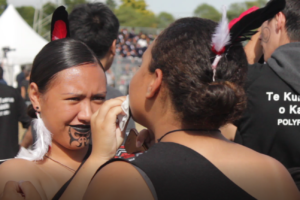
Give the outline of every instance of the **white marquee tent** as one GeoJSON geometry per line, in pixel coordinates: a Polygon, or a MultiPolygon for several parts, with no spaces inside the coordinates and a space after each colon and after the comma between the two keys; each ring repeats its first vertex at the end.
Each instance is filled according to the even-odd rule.
{"type": "Polygon", "coordinates": [[[16,74],[20,73],[20,65],[32,63],[34,58],[37,54],[48,42],[35,32],[24,20],[19,14],[16,10],[13,5],[9,5],[0,18],[0,58],[2,62],[5,71],[4,78],[8,83],[10,85],[15,85],[15,80],[16,74]],[[15,50],[7,53],[7,59],[4,58],[4,53],[2,49],[5,47],[15,50]]]}

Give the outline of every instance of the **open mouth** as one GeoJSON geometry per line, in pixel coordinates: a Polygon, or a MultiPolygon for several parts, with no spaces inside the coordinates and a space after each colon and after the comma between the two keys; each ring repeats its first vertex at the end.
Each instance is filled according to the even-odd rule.
{"type": "Polygon", "coordinates": [[[77,132],[82,133],[86,133],[90,131],[90,125],[70,125],[71,129],[72,128],[77,132]]]}

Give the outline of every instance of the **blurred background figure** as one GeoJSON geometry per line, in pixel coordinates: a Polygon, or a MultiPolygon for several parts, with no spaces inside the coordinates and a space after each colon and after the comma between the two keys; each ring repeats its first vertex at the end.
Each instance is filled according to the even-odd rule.
{"type": "Polygon", "coordinates": [[[3,79],[3,75],[4,71],[1,65],[0,67],[0,84],[2,84],[7,85],[6,81],[3,79]]]}
{"type": "Polygon", "coordinates": [[[26,67],[27,66],[23,65],[21,67],[21,72],[16,76],[17,86],[18,91],[21,93],[21,86],[23,81],[25,80],[26,76],[26,67]]]}
{"type": "Polygon", "coordinates": [[[21,95],[23,99],[24,99],[27,106],[29,106],[31,104],[28,93],[29,87],[29,82],[30,78],[31,70],[32,69],[28,68],[25,70],[26,78],[22,81],[21,86],[21,95]]]}
{"type": "Polygon", "coordinates": [[[0,160],[14,158],[17,154],[19,150],[20,146],[27,148],[32,144],[32,139],[31,130],[29,127],[31,122],[31,118],[27,115],[26,110],[27,112],[27,107],[23,99],[17,90],[11,87],[6,85],[0,84],[0,160]],[[19,122],[22,122],[23,128],[28,129],[25,135],[23,142],[19,146],[19,122]]]}

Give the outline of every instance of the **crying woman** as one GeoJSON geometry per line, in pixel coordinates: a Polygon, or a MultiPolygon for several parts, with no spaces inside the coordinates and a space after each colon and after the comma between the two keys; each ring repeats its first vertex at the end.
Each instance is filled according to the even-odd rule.
{"type": "MultiPolygon", "coordinates": [[[[30,181],[36,189],[42,199],[52,199],[64,184],[72,177],[83,162],[85,157],[88,157],[90,153],[90,144],[92,139],[90,122],[93,114],[103,106],[106,95],[106,78],[101,64],[94,54],[84,43],[71,39],[61,39],[49,43],[41,50],[34,60],[30,81],[30,99],[32,103],[32,107],[29,111],[30,116],[36,119],[37,133],[38,137],[35,145],[39,145],[38,150],[28,151],[23,150],[19,153],[18,158],[7,161],[0,166],[0,198],[8,181],[14,181],[18,182],[23,180],[30,181]]],[[[112,157],[117,148],[121,144],[110,145],[109,147],[97,143],[98,152],[107,152],[107,148],[111,148],[111,155],[101,154],[93,155],[96,159],[89,159],[94,163],[96,168],[112,157]],[[100,148],[106,148],[104,151],[100,148]]],[[[125,99],[121,97],[120,98],[107,101],[106,111],[100,113],[107,113],[116,119],[116,116],[122,112],[120,106],[125,99]]],[[[85,190],[91,178],[87,178],[87,184],[84,184],[85,178],[90,176],[83,166],[83,171],[79,172],[74,180],[76,185],[76,178],[81,181],[81,189],[85,190]]],[[[105,115],[99,118],[105,120],[105,115]]],[[[94,139],[99,142],[99,137],[94,139]]],[[[91,171],[94,173],[96,169],[91,171]]]]}

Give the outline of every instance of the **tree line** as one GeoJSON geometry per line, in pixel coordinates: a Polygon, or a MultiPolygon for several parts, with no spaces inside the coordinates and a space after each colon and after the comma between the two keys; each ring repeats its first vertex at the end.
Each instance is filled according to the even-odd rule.
{"type": "MultiPolygon", "coordinates": [[[[162,12],[157,14],[148,9],[148,6],[145,0],[121,0],[121,4],[119,6],[116,2],[116,0],[106,0],[106,5],[115,13],[118,18],[120,22],[121,26],[136,27],[164,28],[174,21],[175,21],[175,17],[171,14],[166,12],[162,12]]],[[[234,3],[230,5],[227,12],[229,20],[237,17],[244,11],[253,6],[257,6],[260,7],[266,4],[267,0],[257,0],[253,1],[248,1],[241,3],[234,3]]],[[[221,17],[221,12],[214,7],[206,3],[200,5],[194,10],[193,15],[197,17],[206,18],[216,21],[219,21],[221,17]]],[[[16,8],[17,10],[27,23],[32,27],[34,22],[34,18],[35,8],[31,6],[22,6],[16,8]]],[[[88,3],[88,0],[64,0],[63,3],[66,7],[69,13],[76,5],[84,3],[88,3]]],[[[42,7],[44,17],[45,16],[51,15],[54,11],[56,9],[57,5],[51,2],[46,2],[42,7]]],[[[7,0],[0,0],[0,15],[4,11],[7,5],[7,0]]],[[[46,24],[44,28],[46,32],[50,30],[50,24],[46,24]]]]}

